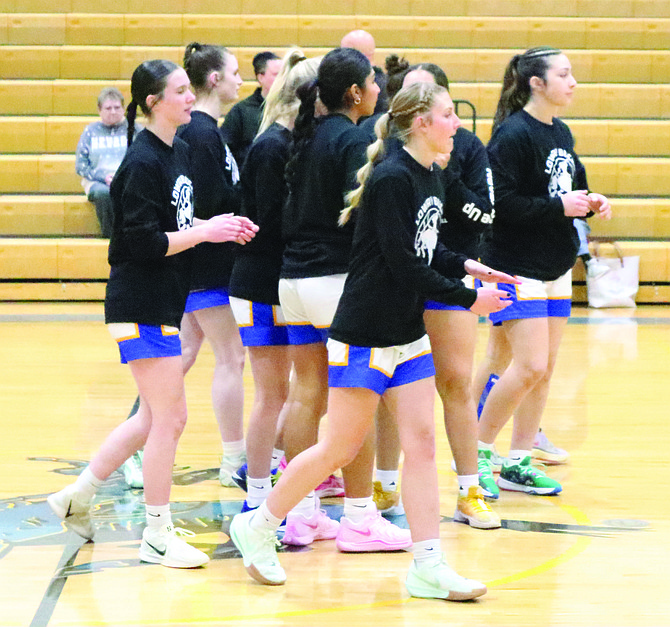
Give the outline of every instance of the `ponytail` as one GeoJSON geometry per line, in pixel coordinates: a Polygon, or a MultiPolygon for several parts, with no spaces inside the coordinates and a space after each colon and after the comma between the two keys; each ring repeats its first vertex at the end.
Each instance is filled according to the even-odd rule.
{"type": "Polygon", "coordinates": [[[297,91],[297,95],[301,102],[296,119],[292,135],[291,156],[286,166],[286,179],[290,186],[296,176],[296,167],[302,153],[312,138],[314,134],[317,122],[315,116],[316,101],[318,94],[318,80],[314,80],[300,86],[297,91]]]}
{"type": "Polygon", "coordinates": [[[419,116],[429,113],[433,106],[437,97],[448,92],[445,88],[434,83],[418,82],[401,89],[392,100],[390,110],[380,117],[375,124],[375,132],[378,139],[366,150],[367,162],[357,173],[356,178],[360,185],[345,197],[346,205],[340,215],[338,223],[343,226],[350,218],[351,212],[360,204],[368,181],[374,169],[383,159],[385,155],[384,141],[392,134],[405,144],[410,136],[414,119],[419,116]]]}
{"type": "Polygon", "coordinates": [[[388,112],[382,115],[376,122],[374,128],[377,140],[370,145],[366,151],[367,161],[365,165],[358,170],[356,177],[359,186],[350,192],[345,197],[346,206],[341,212],[337,223],[341,226],[347,223],[350,218],[352,210],[359,206],[361,201],[366,184],[374,168],[385,157],[385,142],[389,135],[390,130],[391,114],[388,112]]]}
{"type": "Polygon", "coordinates": [[[133,140],[135,132],[135,122],[137,114],[137,103],[132,99],[127,108],[126,112],[126,116],[128,124],[127,135],[127,145],[130,146],[133,140]]]}
{"type": "Polygon", "coordinates": [[[525,53],[515,55],[509,63],[505,71],[501,93],[494,118],[492,133],[507,117],[520,110],[527,104],[531,96],[531,90],[530,81],[533,76],[546,80],[546,73],[549,65],[547,57],[561,54],[561,51],[555,48],[545,46],[529,49],[525,53]]]}

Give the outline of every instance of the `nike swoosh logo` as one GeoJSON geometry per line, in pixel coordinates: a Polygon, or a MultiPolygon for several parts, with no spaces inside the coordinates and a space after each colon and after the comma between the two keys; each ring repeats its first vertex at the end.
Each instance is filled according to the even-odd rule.
{"type": "Polygon", "coordinates": [[[367,505],[354,505],[352,506],[356,508],[360,508],[362,509],[367,507],[367,505]]]}
{"type": "Polygon", "coordinates": [[[372,531],[369,529],[365,531],[360,531],[356,529],[352,528],[350,530],[360,535],[368,537],[372,535],[372,531]]]}
{"type": "Polygon", "coordinates": [[[167,548],[166,546],[163,550],[160,550],[156,547],[147,541],[146,540],[146,544],[158,554],[162,556],[165,556],[167,548]]]}
{"type": "Polygon", "coordinates": [[[68,509],[65,515],[65,518],[69,517],[71,515],[71,511],[72,501],[70,501],[68,505],[68,509]]]}
{"type": "Polygon", "coordinates": [[[160,517],[160,515],[152,514],[153,513],[148,513],[149,516],[156,517],[156,518],[160,517]]]}
{"type": "Polygon", "coordinates": [[[314,530],[316,530],[318,527],[318,523],[304,523],[306,526],[314,530]]]}

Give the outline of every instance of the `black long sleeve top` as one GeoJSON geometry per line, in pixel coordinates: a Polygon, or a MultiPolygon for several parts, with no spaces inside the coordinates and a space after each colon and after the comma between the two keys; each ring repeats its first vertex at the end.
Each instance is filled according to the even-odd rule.
{"type": "Polygon", "coordinates": [[[282,208],[288,193],[284,175],[285,167],[289,157],[291,134],[288,129],[275,123],[254,141],[247,155],[241,175],[242,199],[241,213],[251,219],[259,228],[255,238],[237,250],[228,292],[233,296],[256,302],[279,305],[278,285],[284,247],[281,234],[282,208]]]}
{"type": "Polygon", "coordinates": [[[364,164],[366,159],[365,152],[369,142],[369,136],[362,131],[345,115],[333,114],[318,119],[315,132],[309,144],[299,157],[294,180],[289,182],[289,195],[282,216],[282,233],[285,243],[281,278],[300,278],[326,276],[347,272],[353,234],[353,222],[339,228],[337,222],[344,206],[344,195],[356,186],[356,173],[364,164]]]}
{"type": "Polygon", "coordinates": [[[401,149],[392,153],[376,167],[366,185],[361,205],[356,209],[357,217],[349,272],[330,332],[330,337],[351,345],[377,347],[400,345],[415,341],[426,333],[423,320],[424,300],[429,299],[470,308],[476,299],[476,292],[463,286],[457,279],[464,276],[465,256],[448,250],[438,242],[438,234],[443,208],[444,191],[439,171],[435,168],[427,169],[412,158],[407,151],[401,149]]]}
{"type": "Polygon", "coordinates": [[[496,214],[491,231],[483,247],[482,259],[487,265],[506,272],[544,281],[556,280],[574,265],[578,248],[578,237],[571,217],[565,216],[561,195],[576,189],[587,189],[586,173],[574,149],[573,137],[567,125],[555,117],[552,124],[545,124],[522,110],[508,117],[496,130],[487,147],[492,170],[496,201],[496,214]]]}
{"type": "MultiPolygon", "coordinates": [[[[231,152],[223,141],[215,118],[201,111],[192,111],[191,122],[178,130],[178,136],[191,146],[192,176],[195,200],[195,217],[206,220],[216,215],[228,213],[240,213],[241,195],[238,183],[240,178],[237,164],[231,152]]],[[[191,285],[191,290],[198,290],[228,287],[235,251],[240,246],[232,242],[218,243],[204,242],[195,247],[191,285]]]]}
{"type": "Polygon", "coordinates": [[[113,207],[113,226],[108,255],[111,270],[106,289],[105,308],[106,323],[128,322],[179,327],[188,293],[192,253],[187,251],[167,256],[169,241],[166,233],[189,228],[193,225],[193,188],[191,180],[190,151],[187,144],[175,136],[172,147],[166,144],[153,133],[145,129],[139,133],[129,148],[113,180],[110,191],[113,207]]]}

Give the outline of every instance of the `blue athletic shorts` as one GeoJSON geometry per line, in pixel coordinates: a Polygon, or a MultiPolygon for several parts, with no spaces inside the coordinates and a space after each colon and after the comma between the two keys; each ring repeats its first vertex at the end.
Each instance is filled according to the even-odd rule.
{"type": "Polygon", "coordinates": [[[209,289],[190,292],[187,299],[185,309],[185,313],[190,313],[194,311],[211,308],[218,306],[229,305],[229,296],[226,288],[217,288],[215,289],[209,289]]]}
{"type": "Polygon", "coordinates": [[[492,284],[486,283],[483,286],[500,289],[510,293],[513,304],[499,312],[491,313],[489,317],[492,323],[497,326],[506,320],[552,317],[569,317],[571,310],[572,285],[571,270],[554,281],[541,281],[520,276],[516,277],[523,282],[519,286],[505,283],[492,284]]]}
{"type": "Polygon", "coordinates": [[[140,359],[178,356],[182,354],[179,331],[176,327],[145,325],[133,323],[112,323],[107,325],[110,333],[118,344],[122,363],[126,363],[140,359]]]}
{"type": "Polygon", "coordinates": [[[331,339],[327,342],[329,365],[329,387],[345,388],[345,387],[370,389],[381,396],[388,389],[434,376],[435,372],[429,339],[426,334],[418,340],[406,345],[378,348],[352,346],[331,339]]]}
{"type": "MultiPolygon", "coordinates": [[[[456,305],[450,305],[431,300],[427,300],[424,304],[424,309],[427,310],[466,311],[470,311],[469,309],[456,305]]],[[[474,277],[468,275],[461,280],[464,286],[475,290],[477,287],[481,287],[481,282],[475,281],[474,277]]]]}
{"type": "Polygon", "coordinates": [[[254,302],[230,296],[230,302],[231,308],[240,332],[241,338],[244,346],[285,346],[289,344],[288,333],[281,306],[254,302]]]}

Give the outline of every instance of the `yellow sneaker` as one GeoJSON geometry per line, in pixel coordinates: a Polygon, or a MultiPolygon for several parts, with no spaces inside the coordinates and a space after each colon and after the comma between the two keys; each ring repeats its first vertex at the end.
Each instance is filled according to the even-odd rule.
{"type": "Polygon", "coordinates": [[[373,481],[373,501],[374,501],[378,511],[383,514],[394,515],[403,515],[405,511],[400,499],[400,491],[384,491],[380,481],[373,481]]]}
{"type": "Polygon", "coordinates": [[[471,486],[468,491],[467,495],[459,494],[455,513],[453,519],[457,522],[462,522],[479,529],[491,529],[501,527],[501,522],[499,516],[493,511],[488,503],[484,500],[484,496],[479,486],[471,486]]]}

